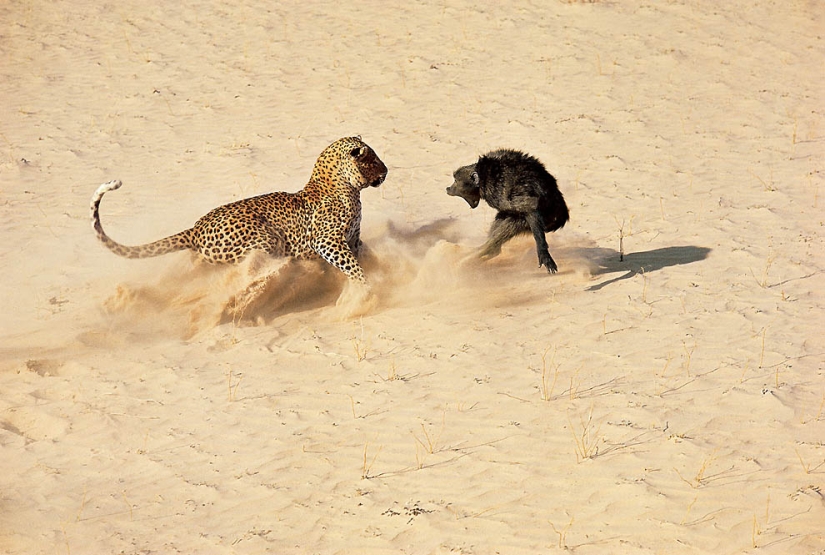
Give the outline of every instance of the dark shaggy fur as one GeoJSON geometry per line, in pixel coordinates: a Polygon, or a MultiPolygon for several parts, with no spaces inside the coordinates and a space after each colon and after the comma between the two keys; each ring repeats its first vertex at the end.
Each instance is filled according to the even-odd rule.
{"type": "Polygon", "coordinates": [[[515,150],[504,149],[494,151],[480,157],[475,164],[464,166],[454,172],[455,183],[446,189],[449,195],[462,197],[474,209],[482,198],[498,213],[490,229],[487,242],[482,246],[479,255],[483,258],[492,258],[499,254],[503,244],[515,236],[524,233],[532,233],[536,243],[539,267],[544,266],[551,273],[557,272],[557,266],[549,252],[545,234],[563,227],[569,219],[568,208],[554,178],[536,158],[515,150]]]}

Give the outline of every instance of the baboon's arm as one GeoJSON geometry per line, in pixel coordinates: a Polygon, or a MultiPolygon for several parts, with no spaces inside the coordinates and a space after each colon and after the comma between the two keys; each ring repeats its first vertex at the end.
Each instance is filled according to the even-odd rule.
{"type": "Polygon", "coordinates": [[[526,219],[529,225],[535,240],[539,262],[539,267],[545,266],[550,273],[557,272],[557,265],[549,253],[548,245],[546,241],[542,216],[537,210],[526,213],[526,219]]]}

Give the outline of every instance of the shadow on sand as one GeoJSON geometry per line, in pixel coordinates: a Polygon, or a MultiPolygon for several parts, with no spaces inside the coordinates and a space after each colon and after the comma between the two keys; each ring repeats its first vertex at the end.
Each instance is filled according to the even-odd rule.
{"type": "Polygon", "coordinates": [[[598,253],[594,261],[598,266],[596,270],[591,273],[595,276],[620,272],[626,272],[622,275],[605,281],[587,288],[588,291],[596,291],[616,282],[631,278],[640,273],[647,273],[667,267],[692,263],[706,259],[711,250],[710,248],[693,246],[674,246],[649,251],[626,254],[620,261],[620,253],[610,249],[597,249],[598,253]]]}

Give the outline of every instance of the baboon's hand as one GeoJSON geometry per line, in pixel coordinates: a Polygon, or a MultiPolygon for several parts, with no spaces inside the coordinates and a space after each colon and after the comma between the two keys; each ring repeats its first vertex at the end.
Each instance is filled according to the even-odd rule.
{"type": "Polygon", "coordinates": [[[557,265],[548,252],[544,252],[539,254],[539,265],[540,269],[543,266],[547,268],[548,272],[552,274],[558,271],[557,265]]]}

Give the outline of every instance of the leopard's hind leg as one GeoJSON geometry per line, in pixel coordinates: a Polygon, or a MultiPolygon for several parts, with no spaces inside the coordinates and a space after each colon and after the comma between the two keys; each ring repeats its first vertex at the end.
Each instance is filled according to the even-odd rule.
{"type": "Polygon", "coordinates": [[[245,248],[232,262],[236,262],[250,257],[249,275],[254,278],[244,288],[235,295],[226,310],[232,314],[233,322],[242,319],[249,308],[256,305],[259,299],[266,293],[269,283],[280,273],[280,269],[270,270],[265,261],[266,257],[283,258],[289,254],[289,248],[288,243],[283,232],[275,226],[266,225],[255,229],[248,237],[248,243],[245,248]],[[260,255],[257,259],[253,256],[256,252],[260,255]]]}

